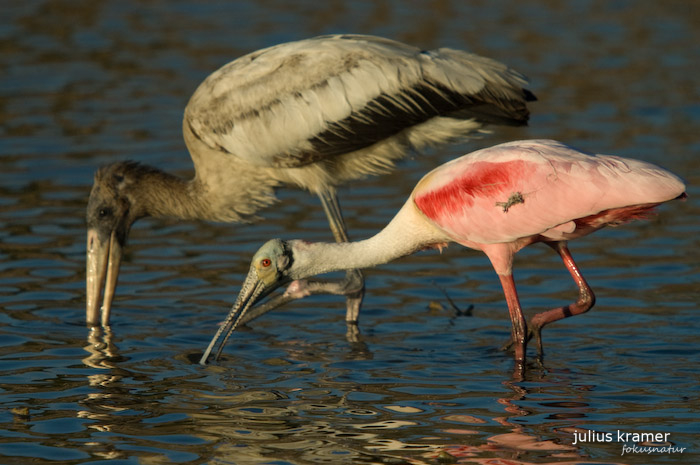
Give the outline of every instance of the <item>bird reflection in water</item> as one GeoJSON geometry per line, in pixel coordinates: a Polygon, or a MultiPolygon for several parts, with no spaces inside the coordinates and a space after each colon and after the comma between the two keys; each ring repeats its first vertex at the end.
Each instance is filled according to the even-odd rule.
{"type": "MultiPolygon", "coordinates": [[[[123,394],[125,389],[122,383],[125,376],[131,376],[123,368],[119,368],[118,363],[127,360],[119,354],[119,350],[113,341],[114,337],[110,326],[92,327],[88,333],[87,344],[83,349],[90,354],[81,360],[86,366],[100,371],[87,375],[88,385],[95,389],[79,402],[85,409],[77,411],[77,417],[92,420],[87,426],[91,429],[102,432],[112,432],[117,418],[115,414],[129,410],[123,394]],[[124,406],[118,405],[124,401],[124,406]]],[[[127,451],[119,451],[111,439],[107,439],[103,442],[91,440],[88,444],[90,453],[107,460],[119,459],[128,457],[127,451]]]]}

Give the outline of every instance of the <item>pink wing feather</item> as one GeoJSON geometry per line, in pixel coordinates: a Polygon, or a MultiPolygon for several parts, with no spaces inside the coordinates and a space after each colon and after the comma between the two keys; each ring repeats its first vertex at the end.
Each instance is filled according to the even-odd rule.
{"type": "Polygon", "coordinates": [[[456,241],[466,245],[502,243],[539,235],[555,240],[570,239],[586,234],[610,222],[623,220],[639,215],[644,209],[629,209],[625,207],[644,205],[650,206],[673,199],[683,194],[685,187],[682,181],[671,173],[647,162],[611,156],[586,154],[555,141],[539,140],[506,143],[466,155],[441,166],[426,175],[418,184],[411,195],[415,205],[433,224],[448,234],[456,241]],[[612,209],[614,214],[599,214],[612,209]]]}

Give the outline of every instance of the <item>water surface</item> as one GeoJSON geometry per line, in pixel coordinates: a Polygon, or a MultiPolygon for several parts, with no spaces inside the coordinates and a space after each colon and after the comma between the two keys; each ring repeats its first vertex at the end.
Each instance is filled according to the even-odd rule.
{"type": "MultiPolygon", "coordinates": [[[[690,2],[615,1],[533,2],[325,2],[151,1],[143,2],[34,0],[4,4],[0,30],[0,381],[0,463],[170,463],[196,464],[435,463],[695,463],[698,451],[698,344],[700,171],[698,57],[700,53],[700,11],[690,2]],[[687,179],[689,200],[664,206],[654,219],[604,231],[571,244],[572,251],[599,299],[590,313],[545,329],[545,367],[531,366],[524,382],[511,380],[512,358],[497,349],[509,335],[509,320],[498,281],[485,256],[453,246],[442,253],[425,252],[367,272],[367,292],[357,339],[347,337],[342,298],[319,295],[267,315],[234,336],[219,363],[204,367],[195,364],[236,295],[250,257],[265,237],[329,240],[330,234],[317,199],[293,189],[280,190],[280,203],[264,212],[265,221],[248,226],[145,220],[135,224],[123,264],[111,328],[91,331],[84,326],[85,205],[96,166],[131,158],[189,177],[192,165],[179,133],[183,108],[195,88],[210,72],[241,54],[277,43],[332,32],[372,33],[431,48],[450,45],[502,60],[529,76],[538,97],[529,128],[500,129],[480,140],[414,157],[392,175],[354,183],[340,192],[352,237],[373,235],[392,217],[421,175],[440,163],[474,149],[518,138],[556,138],[587,150],[619,154],[659,163],[687,179]],[[666,433],[681,453],[623,453],[616,431],[666,433]],[[613,434],[614,441],[574,444],[574,430],[613,434]]],[[[521,252],[516,262],[516,275],[523,306],[529,314],[575,299],[575,289],[565,269],[549,248],[538,246],[521,252]]]]}

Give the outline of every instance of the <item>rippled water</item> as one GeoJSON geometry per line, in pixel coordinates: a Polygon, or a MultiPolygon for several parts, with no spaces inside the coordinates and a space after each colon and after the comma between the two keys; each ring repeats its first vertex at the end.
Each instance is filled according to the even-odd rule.
{"type": "MultiPolygon", "coordinates": [[[[3,3],[0,25],[0,377],[0,463],[52,463],[318,463],[695,463],[700,449],[698,341],[700,168],[698,58],[700,54],[700,10],[690,1],[391,2],[81,1],[29,1],[3,3]],[[444,160],[476,148],[516,138],[553,137],[583,148],[656,161],[688,180],[690,199],[665,206],[653,220],[604,231],[572,244],[572,252],[599,297],[593,311],[545,329],[546,368],[532,366],[524,382],[511,381],[511,356],[496,349],[509,335],[509,322],[499,284],[485,257],[453,246],[442,254],[422,253],[367,272],[368,289],[357,341],[347,337],[342,299],[321,295],[261,317],[229,342],[221,362],[204,368],[195,364],[236,294],[251,254],[267,236],[328,240],[327,224],[315,198],[295,190],[280,191],[281,203],[265,212],[266,221],[249,226],[145,220],[134,226],[123,267],[111,329],[90,331],[84,327],[84,208],[96,166],[130,157],[188,176],[192,166],[179,134],[182,111],[193,90],[207,74],[238,55],[267,45],[332,32],[359,32],[389,36],[425,47],[452,46],[494,57],[529,75],[537,96],[530,127],[500,130],[480,141],[435,152],[404,163],[396,174],[347,186],[340,194],[353,238],[370,236],[394,214],[421,175],[444,160]],[[663,432],[682,453],[623,452],[618,433],[663,432]],[[612,440],[574,444],[574,430],[610,433],[612,440]]],[[[524,308],[530,312],[574,299],[575,291],[566,271],[547,247],[534,247],[518,255],[516,275],[524,308]]]]}

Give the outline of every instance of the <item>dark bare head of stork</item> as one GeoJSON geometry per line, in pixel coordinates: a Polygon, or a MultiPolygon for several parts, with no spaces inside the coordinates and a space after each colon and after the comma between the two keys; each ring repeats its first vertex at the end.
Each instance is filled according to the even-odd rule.
{"type": "Polygon", "coordinates": [[[87,242],[86,273],[87,295],[86,316],[88,325],[107,324],[116,285],[123,248],[127,240],[131,226],[137,219],[147,216],[185,216],[188,202],[182,200],[189,198],[187,182],[176,177],[149,166],[127,161],[104,166],[96,172],[87,207],[87,242]],[[100,322],[99,314],[102,297],[102,317],[100,322]]]}
{"type": "Polygon", "coordinates": [[[116,284],[123,249],[131,226],[142,213],[139,201],[134,199],[131,188],[140,176],[137,174],[144,168],[136,163],[124,162],[102,167],[96,173],[87,208],[87,253],[86,272],[87,294],[87,324],[92,325],[100,324],[99,318],[100,300],[104,293],[103,321],[107,321],[116,284]]]}

